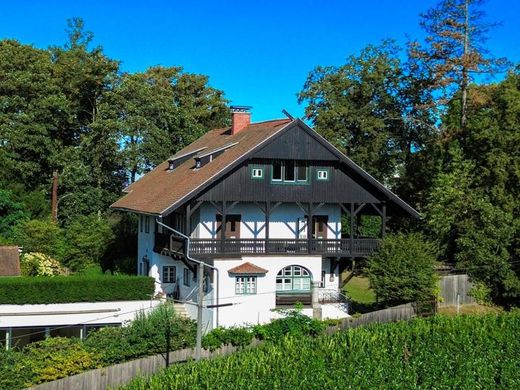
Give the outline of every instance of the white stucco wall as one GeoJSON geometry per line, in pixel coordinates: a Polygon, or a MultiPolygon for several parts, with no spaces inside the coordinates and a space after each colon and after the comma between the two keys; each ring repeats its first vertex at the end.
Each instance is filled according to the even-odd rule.
{"type": "Polygon", "coordinates": [[[220,259],[215,261],[215,266],[219,267],[220,275],[220,296],[219,303],[233,303],[233,306],[219,308],[220,326],[236,326],[250,324],[265,323],[279,317],[279,315],[270,311],[276,307],[276,274],[283,268],[290,265],[300,265],[308,269],[314,278],[321,273],[321,256],[300,256],[296,257],[280,256],[248,257],[246,256],[241,259],[225,260],[220,259]],[[228,273],[229,270],[245,262],[250,262],[269,271],[266,274],[257,278],[257,294],[251,295],[239,295],[235,294],[235,276],[228,273]]]}
{"type": "MultiPolygon", "coordinates": [[[[293,239],[298,237],[302,238],[306,238],[307,233],[306,228],[305,213],[295,204],[282,204],[273,211],[270,217],[269,232],[270,238],[282,238],[293,239]]],[[[238,203],[234,208],[229,211],[229,214],[241,214],[240,238],[248,239],[251,238],[265,238],[265,217],[263,213],[254,203],[238,203]]],[[[210,203],[206,203],[200,206],[200,219],[196,225],[193,235],[194,238],[203,238],[207,239],[216,238],[217,223],[216,222],[216,209],[210,203]]],[[[327,237],[330,239],[341,238],[341,208],[336,205],[328,204],[321,207],[316,213],[318,215],[328,215],[328,226],[327,237]]]]}

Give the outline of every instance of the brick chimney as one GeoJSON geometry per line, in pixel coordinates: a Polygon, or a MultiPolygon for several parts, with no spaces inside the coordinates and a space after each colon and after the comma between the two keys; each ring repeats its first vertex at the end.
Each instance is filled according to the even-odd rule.
{"type": "Polygon", "coordinates": [[[231,106],[232,116],[232,121],[231,134],[235,134],[239,132],[248,126],[251,122],[251,117],[250,106],[231,106]]]}

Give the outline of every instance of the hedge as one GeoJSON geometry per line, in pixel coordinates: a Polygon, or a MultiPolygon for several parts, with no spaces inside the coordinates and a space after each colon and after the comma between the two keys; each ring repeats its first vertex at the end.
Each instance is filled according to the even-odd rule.
{"type": "Polygon", "coordinates": [[[42,304],[107,301],[142,300],[150,299],[154,291],[154,279],[150,277],[121,275],[113,276],[104,275],[88,276],[79,276],[33,277],[0,277],[0,304],[42,304]]]}

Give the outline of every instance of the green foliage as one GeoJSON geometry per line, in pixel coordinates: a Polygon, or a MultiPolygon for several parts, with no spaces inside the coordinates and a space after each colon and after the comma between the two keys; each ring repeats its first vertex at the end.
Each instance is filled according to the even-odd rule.
{"type": "Polygon", "coordinates": [[[100,365],[100,354],[88,350],[79,339],[71,338],[52,337],[40,342],[32,343],[26,346],[23,351],[25,365],[24,369],[28,370],[33,373],[32,383],[37,384],[43,382],[51,381],[68,376],[77,374],[90,369],[98,368],[100,365]]]}
{"type": "Polygon", "coordinates": [[[89,335],[85,342],[86,346],[102,353],[101,360],[104,365],[113,364],[139,357],[166,352],[168,338],[171,351],[195,346],[196,325],[194,321],[178,316],[174,311],[173,306],[169,304],[162,304],[147,314],[141,313],[127,326],[119,328],[111,327],[101,329],[89,335]]]}
{"type": "Polygon", "coordinates": [[[316,338],[285,338],[278,344],[268,343],[253,349],[247,349],[223,358],[172,366],[151,377],[136,379],[122,389],[128,390],[233,388],[248,389],[304,388],[309,389],[337,389],[339,383],[351,388],[418,388],[422,389],[439,388],[517,388],[520,384],[518,376],[518,365],[520,349],[520,339],[516,336],[520,330],[520,317],[517,313],[485,316],[436,317],[389,324],[378,324],[336,333],[332,336],[323,336],[316,338]]]}
{"type": "Polygon", "coordinates": [[[154,293],[154,279],[149,277],[127,276],[111,276],[101,275],[99,276],[66,276],[44,277],[5,277],[0,279],[0,304],[39,304],[106,301],[139,300],[148,300],[154,293]]]}
{"type": "Polygon", "coordinates": [[[304,336],[315,336],[319,334],[324,330],[325,326],[322,322],[304,315],[298,310],[292,310],[285,313],[285,317],[283,318],[277,319],[267,324],[254,326],[253,330],[255,337],[261,340],[278,341],[282,339],[286,336],[291,336],[295,337],[304,336]]]}
{"type": "Polygon", "coordinates": [[[20,223],[28,218],[28,213],[24,209],[24,205],[14,199],[13,193],[7,190],[0,189],[0,236],[6,236],[10,235],[12,230],[14,226],[20,223]]]}
{"type": "Polygon", "coordinates": [[[436,253],[434,245],[424,240],[421,235],[413,233],[408,235],[398,234],[386,236],[377,252],[367,259],[367,266],[366,270],[369,278],[371,287],[375,292],[378,300],[390,305],[406,302],[427,300],[436,297],[436,283],[437,279],[434,267],[436,259],[436,253]]]}
{"type": "Polygon", "coordinates": [[[56,224],[48,220],[30,220],[21,223],[16,226],[13,233],[12,238],[19,246],[23,247],[24,252],[39,252],[60,259],[62,258],[64,247],[63,233],[61,228],[56,224]]]}
{"type": "Polygon", "coordinates": [[[65,231],[66,247],[65,253],[63,259],[64,264],[75,271],[92,264],[99,263],[113,239],[114,235],[111,224],[106,219],[96,215],[78,216],[68,225],[65,231]]]}
{"type": "Polygon", "coordinates": [[[56,260],[47,255],[42,253],[32,252],[23,254],[20,260],[21,275],[26,276],[54,276],[59,275],[63,273],[60,263],[56,260]]]}
{"type": "Polygon", "coordinates": [[[491,305],[491,290],[485,283],[478,281],[474,282],[473,281],[469,294],[474,297],[477,303],[483,305],[491,305]]]}
{"type": "Polygon", "coordinates": [[[242,328],[238,327],[232,328],[223,328],[219,327],[219,328],[214,329],[203,337],[202,344],[203,348],[213,351],[224,345],[231,345],[240,347],[244,347],[250,345],[253,339],[254,335],[253,331],[249,328],[242,328]]]}

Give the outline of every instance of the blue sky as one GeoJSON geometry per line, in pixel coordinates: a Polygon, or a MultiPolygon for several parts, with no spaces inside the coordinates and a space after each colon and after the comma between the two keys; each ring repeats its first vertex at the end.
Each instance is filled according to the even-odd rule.
{"type": "MultiPolygon", "coordinates": [[[[211,86],[224,90],[226,96],[233,104],[253,106],[253,121],[282,117],[281,110],[285,107],[293,116],[302,116],[305,108],[297,103],[296,93],[301,89],[308,73],[317,65],[341,65],[348,55],[354,54],[369,43],[376,43],[385,38],[394,38],[403,43],[407,37],[422,37],[422,32],[418,25],[418,15],[436,3],[430,0],[300,1],[120,1],[13,1],[3,1],[0,16],[0,38],[11,38],[43,48],[64,43],[66,19],[75,16],[84,18],[88,30],[94,32],[96,44],[102,45],[110,57],[122,61],[122,70],[131,72],[142,71],[153,65],[182,65],[186,71],[209,75],[211,86]]],[[[520,1],[488,0],[484,7],[490,21],[501,21],[503,25],[491,32],[488,47],[495,56],[506,56],[514,62],[520,62],[520,1]]]]}

